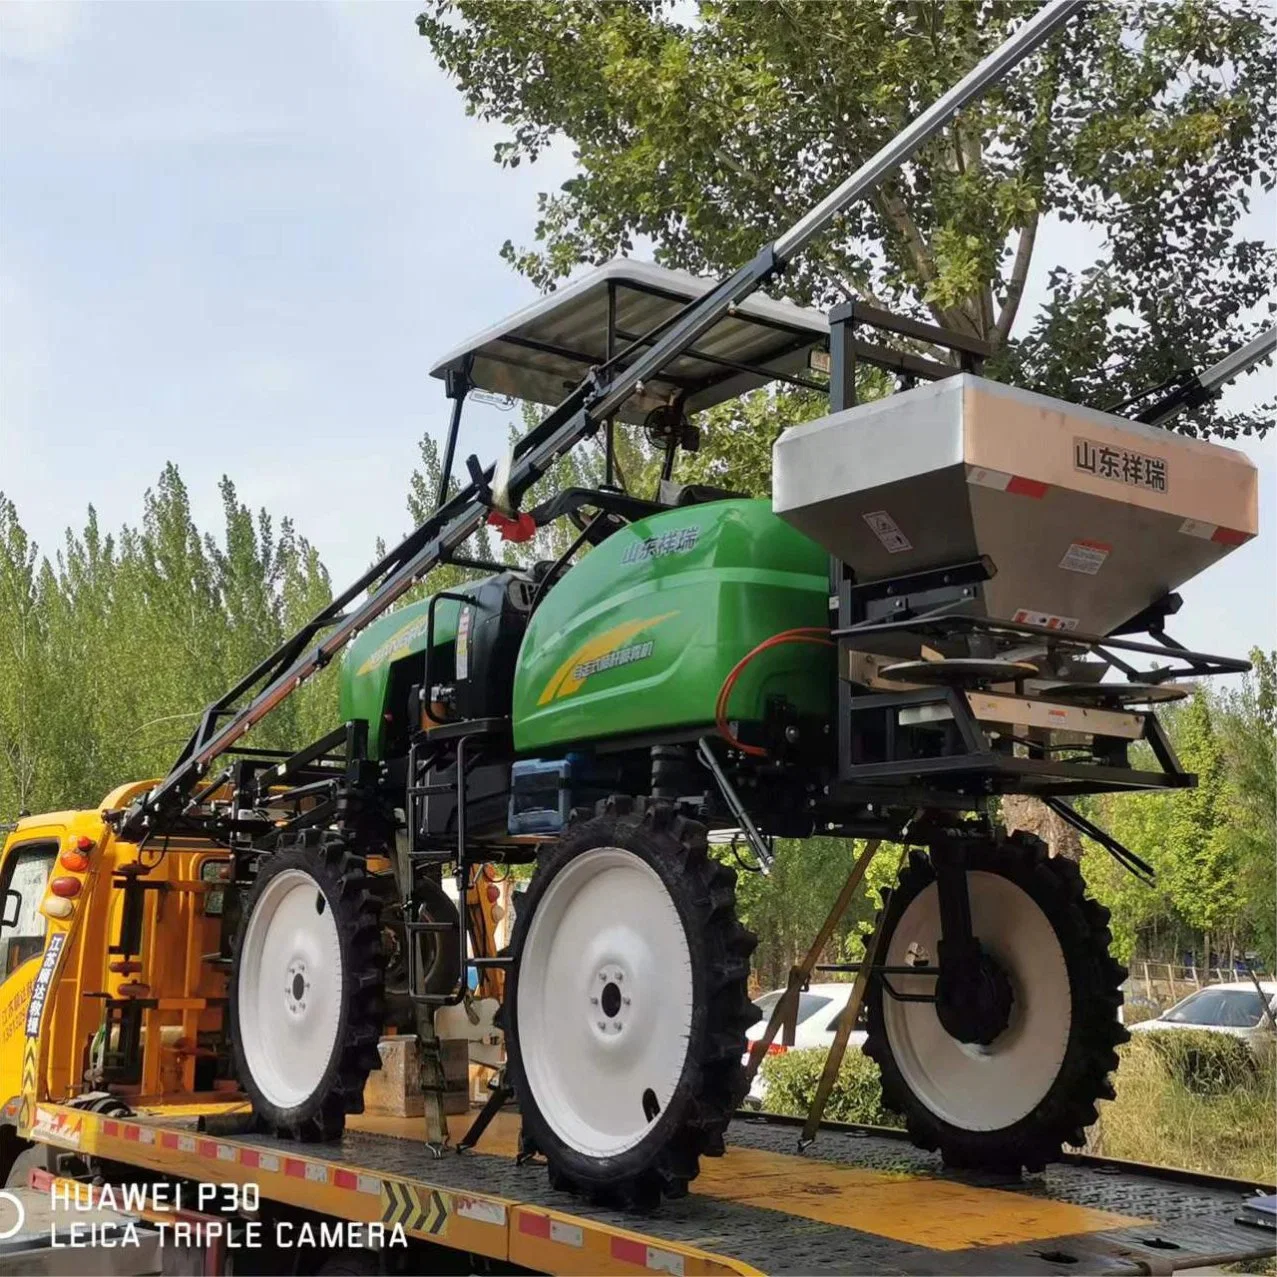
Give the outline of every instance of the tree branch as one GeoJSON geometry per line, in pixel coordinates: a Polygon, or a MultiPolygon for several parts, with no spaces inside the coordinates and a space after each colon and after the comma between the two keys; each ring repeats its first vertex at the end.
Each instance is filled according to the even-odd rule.
{"type": "Polygon", "coordinates": [[[1022,299],[1029,265],[1031,260],[1040,214],[1036,210],[1021,229],[1006,298],[991,335],[991,341],[995,352],[1007,341],[1022,299]]]}
{"type": "MultiPolygon", "coordinates": [[[[929,248],[901,199],[894,194],[889,184],[883,183],[874,197],[880,209],[904,240],[918,274],[924,285],[933,283],[937,277],[937,269],[929,248]]],[[[971,335],[979,335],[969,317],[960,309],[947,309],[934,303],[928,303],[938,323],[971,335]]]]}

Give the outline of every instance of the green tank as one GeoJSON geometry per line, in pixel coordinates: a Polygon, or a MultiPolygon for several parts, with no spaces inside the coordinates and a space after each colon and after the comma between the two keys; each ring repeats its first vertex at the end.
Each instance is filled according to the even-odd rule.
{"type": "MultiPolygon", "coordinates": [[[[454,682],[465,716],[512,713],[515,749],[521,754],[553,753],[591,740],[712,724],[718,691],[735,663],[758,643],[785,629],[828,624],[827,552],[777,518],[766,500],[733,499],[661,512],[615,533],[568,571],[541,602],[518,641],[533,586],[524,573],[505,573],[458,587],[475,602],[465,606],[468,658],[460,670],[455,656],[461,603],[446,597],[435,606],[433,677],[454,682]],[[510,710],[510,665],[515,664],[510,710]]],[[[374,622],[347,648],[340,673],[340,710],[343,720],[362,719],[369,723],[369,753],[374,759],[393,756],[407,749],[406,709],[410,687],[423,679],[429,599],[397,609],[374,622]]],[[[761,654],[743,671],[729,703],[733,719],[761,720],[770,696],[784,696],[799,714],[828,714],[834,673],[832,650],[788,644],[761,654]]]]}
{"type": "MultiPolygon", "coordinates": [[[[776,517],[768,500],[732,499],[661,512],[617,532],[583,558],[552,589],[532,617],[520,649],[514,684],[513,717],[515,747],[523,754],[551,751],[588,740],[712,724],[718,691],[735,663],[759,643],[784,629],[828,625],[828,553],[776,517]]],[[[789,644],[762,653],[745,668],[730,701],[734,719],[762,719],[768,696],[785,696],[799,713],[829,714],[835,663],[831,649],[789,644]]]]}
{"type": "MultiPolygon", "coordinates": [[[[342,722],[361,719],[369,724],[368,752],[372,758],[384,757],[384,738],[392,721],[386,717],[405,706],[408,689],[406,658],[424,652],[427,638],[429,598],[387,613],[368,626],[344,651],[339,680],[339,708],[342,722]]],[[[436,647],[455,642],[459,603],[445,598],[437,604],[433,631],[436,647]]],[[[414,662],[415,682],[420,676],[421,662],[414,662]]]]}

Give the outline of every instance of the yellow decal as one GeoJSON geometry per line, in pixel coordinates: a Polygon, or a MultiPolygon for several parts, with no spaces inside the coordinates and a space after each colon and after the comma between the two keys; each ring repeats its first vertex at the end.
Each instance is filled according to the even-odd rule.
{"type": "Polygon", "coordinates": [[[679,614],[676,610],[656,617],[627,621],[590,639],[560,665],[538,699],[538,705],[544,705],[555,699],[573,694],[580,688],[588,675],[581,668],[620,649],[626,642],[643,631],[679,614]]]}
{"type": "Polygon", "coordinates": [[[378,666],[393,660],[407,653],[413,640],[426,634],[429,619],[428,613],[415,618],[398,630],[376,648],[357,670],[357,676],[362,676],[378,666]]]}

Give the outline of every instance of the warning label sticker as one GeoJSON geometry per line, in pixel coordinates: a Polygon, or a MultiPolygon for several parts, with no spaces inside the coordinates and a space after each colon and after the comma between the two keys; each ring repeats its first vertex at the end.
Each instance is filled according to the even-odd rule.
{"type": "Polygon", "coordinates": [[[468,646],[473,610],[468,604],[461,608],[458,620],[455,642],[454,666],[456,679],[464,681],[468,678],[468,646]]]}
{"type": "Polygon", "coordinates": [[[1186,518],[1181,525],[1179,531],[1185,534],[1208,540],[1212,539],[1216,531],[1218,525],[1206,523],[1190,518],[1186,518]]]}
{"type": "Polygon", "coordinates": [[[863,518],[885,549],[890,553],[895,553],[912,550],[912,545],[891,516],[885,510],[863,514],[863,518]]]}
{"type": "Polygon", "coordinates": [[[1097,574],[1111,552],[1113,546],[1101,542],[1089,540],[1078,540],[1071,543],[1058,566],[1062,569],[1088,575],[1097,574]]]}
{"type": "Polygon", "coordinates": [[[1039,626],[1050,629],[1069,631],[1077,629],[1079,619],[1060,616],[1027,609],[1018,609],[1011,618],[1014,622],[1039,626]]]}

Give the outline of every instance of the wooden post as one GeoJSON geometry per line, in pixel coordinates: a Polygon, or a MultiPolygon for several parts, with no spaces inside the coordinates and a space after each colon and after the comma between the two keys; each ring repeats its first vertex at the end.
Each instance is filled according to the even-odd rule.
{"type": "Polygon", "coordinates": [[[814,1141],[827,1103],[834,1087],[850,1036],[862,1005],[872,967],[879,962],[883,951],[882,938],[882,923],[885,919],[888,901],[884,899],[884,904],[878,925],[865,945],[864,957],[851,989],[827,1056],[819,1083],[799,1139],[799,1150],[803,1150],[814,1141]]]}

